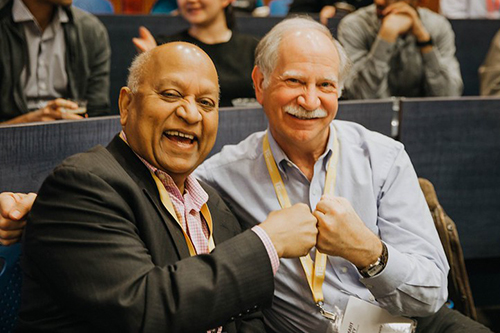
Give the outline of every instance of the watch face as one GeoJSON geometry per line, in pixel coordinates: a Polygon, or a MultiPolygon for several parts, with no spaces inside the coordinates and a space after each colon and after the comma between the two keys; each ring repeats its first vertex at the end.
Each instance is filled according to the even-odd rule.
{"type": "Polygon", "coordinates": [[[368,268],[367,275],[369,275],[371,277],[375,276],[383,270],[384,266],[383,264],[379,262],[379,263],[375,265],[369,269],[368,268]]]}

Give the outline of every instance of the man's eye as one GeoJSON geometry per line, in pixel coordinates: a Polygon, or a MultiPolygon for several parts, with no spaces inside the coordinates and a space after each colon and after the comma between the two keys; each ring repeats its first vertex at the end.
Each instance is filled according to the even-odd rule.
{"type": "Polygon", "coordinates": [[[293,84],[297,84],[301,82],[297,79],[293,78],[288,78],[286,81],[289,83],[293,84]]]}
{"type": "Polygon", "coordinates": [[[324,89],[330,90],[334,90],[336,89],[336,85],[334,83],[330,82],[324,82],[320,84],[320,87],[324,89]]]}
{"type": "Polygon", "coordinates": [[[199,101],[199,105],[200,104],[205,107],[211,108],[215,107],[215,103],[212,100],[208,99],[203,99],[199,101]]]}
{"type": "Polygon", "coordinates": [[[170,91],[163,91],[165,92],[161,92],[161,96],[165,97],[170,99],[177,98],[181,97],[179,93],[178,92],[170,91]]]}

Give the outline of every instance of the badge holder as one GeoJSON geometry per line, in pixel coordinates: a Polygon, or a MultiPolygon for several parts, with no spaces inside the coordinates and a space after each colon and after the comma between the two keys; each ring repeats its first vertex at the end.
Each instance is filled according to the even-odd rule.
{"type": "Polygon", "coordinates": [[[327,332],[328,333],[339,333],[343,317],[343,314],[341,310],[336,306],[335,305],[334,310],[333,312],[325,310],[324,305],[325,304],[321,301],[316,304],[319,309],[320,314],[325,318],[329,320],[329,328],[327,332]]]}
{"type": "Polygon", "coordinates": [[[382,333],[415,333],[417,324],[415,320],[400,316],[392,316],[387,310],[352,296],[349,299],[342,323],[340,327],[339,333],[371,333],[375,332],[382,333]]]}

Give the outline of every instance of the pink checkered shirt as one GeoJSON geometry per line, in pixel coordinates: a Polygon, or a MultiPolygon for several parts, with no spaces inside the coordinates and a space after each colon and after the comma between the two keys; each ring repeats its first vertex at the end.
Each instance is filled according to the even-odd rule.
{"type": "Polygon", "coordinates": [[[144,164],[159,178],[169,195],[181,225],[190,238],[195,248],[197,254],[209,253],[208,243],[209,233],[208,226],[200,212],[202,207],[208,200],[208,195],[197,181],[194,176],[190,175],[187,178],[184,185],[184,194],[181,194],[179,189],[171,177],[165,172],[156,168],[140,157],[139,157],[144,164]]]}
{"type": "MultiPolygon", "coordinates": [[[[185,192],[183,196],[172,178],[165,172],[153,166],[140,156],[135,154],[145,165],[150,170],[159,178],[169,195],[182,227],[188,234],[195,248],[197,254],[208,253],[209,251],[208,244],[209,230],[206,222],[200,212],[202,207],[208,200],[208,195],[201,186],[194,176],[190,175],[187,178],[184,185],[185,192]]],[[[272,266],[273,274],[276,274],[279,267],[279,258],[271,240],[265,231],[256,224],[252,229],[258,236],[264,244],[272,266]]],[[[209,333],[215,332],[222,333],[222,327],[212,330],[206,332],[209,333]]],[[[128,141],[125,134],[122,130],[121,136],[126,143],[128,141]]]]}

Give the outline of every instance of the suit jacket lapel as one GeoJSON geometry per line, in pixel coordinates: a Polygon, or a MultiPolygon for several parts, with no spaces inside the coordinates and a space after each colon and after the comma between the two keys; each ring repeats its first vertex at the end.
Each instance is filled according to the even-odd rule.
{"type": "Polygon", "coordinates": [[[152,205],[158,213],[166,227],[174,244],[180,259],[185,258],[190,256],[188,248],[184,238],[183,232],[173,216],[167,210],[162,203],[155,183],[148,169],[125,142],[117,135],[110,143],[107,148],[118,162],[143,191],[150,201],[152,205]]]}
{"type": "Polygon", "coordinates": [[[221,199],[216,195],[211,193],[215,190],[212,188],[208,188],[207,185],[200,181],[200,183],[205,190],[209,195],[208,206],[212,217],[213,225],[213,233],[214,241],[216,246],[226,240],[235,236],[241,230],[232,230],[227,227],[231,225],[230,219],[235,219],[233,215],[229,212],[227,208],[221,207],[220,203],[222,203],[221,199]]]}

